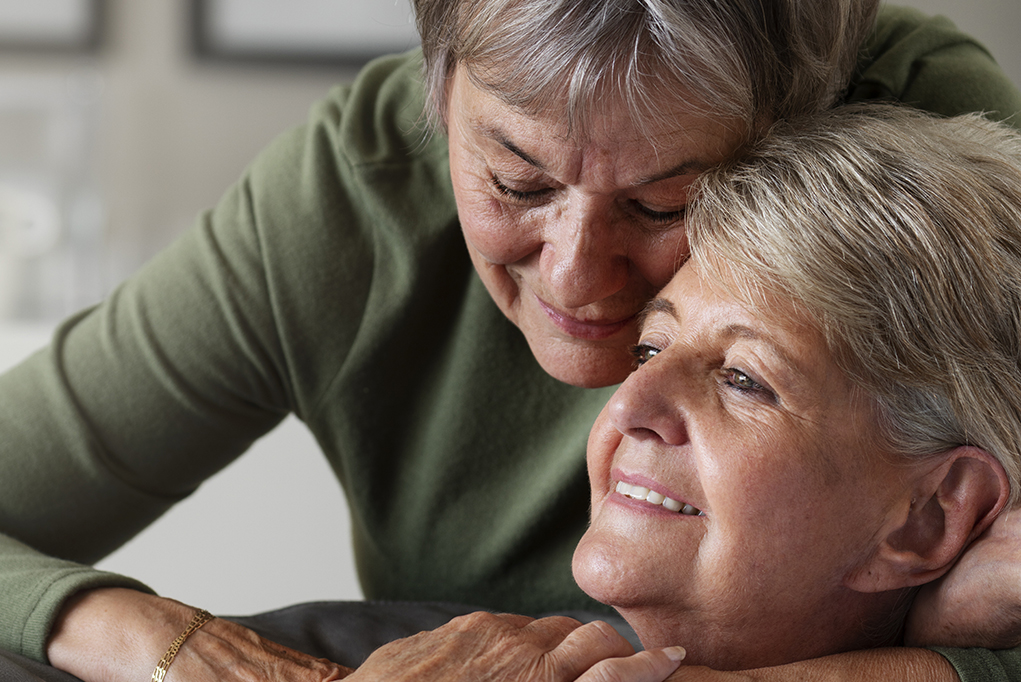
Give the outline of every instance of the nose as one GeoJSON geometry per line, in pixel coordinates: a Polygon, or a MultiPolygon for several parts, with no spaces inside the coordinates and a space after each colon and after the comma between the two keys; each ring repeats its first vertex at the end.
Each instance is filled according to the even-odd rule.
{"type": "Polygon", "coordinates": [[[572,197],[565,208],[556,215],[544,228],[544,242],[540,263],[541,273],[552,303],[565,309],[576,309],[608,298],[627,287],[631,266],[627,253],[626,232],[615,225],[612,206],[593,198],[572,197]]]}
{"type": "Polygon", "coordinates": [[[608,405],[609,419],[616,429],[625,435],[640,440],[654,439],[669,445],[681,445],[689,441],[689,436],[683,398],[686,376],[677,363],[661,353],[639,368],[629,376],[612,396],[608,405]]]}

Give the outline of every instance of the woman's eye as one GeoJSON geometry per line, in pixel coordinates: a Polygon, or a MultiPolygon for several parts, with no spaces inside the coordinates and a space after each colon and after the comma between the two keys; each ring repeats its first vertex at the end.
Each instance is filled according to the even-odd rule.
{"type": "Polygon", "coordinates": [[[643,217],[657,224],[670,224],[681,220],[685,217],[686,207],[682,207],[678,209],[669,211],[661,211],[652,209],[637,201],[632,203],[636,211],[643,217]]]}
{"type": "Polygon", "coordinates": [[[495,174],[491,174],[491,182],[494,188],[503,196],[520,203],[529,203],[534,202],[543,198],[553,189],[549,188],[544,188],[528,191],[513,189],[505,185],[495,174]]]}
{"type": "Polygon", "coordinates": [[[643,365],[660,352],[659,349],[647,344],[639,344],[631,347],[630,351],[635,360],[636,367],[643,365]]]}
{"type": "Polygon", "coordinates": [[[775,401],[775,397],[772,391],[759,383],[746,373],[741,370],[734,368],[729,368],[724,370],[724,379],[727,384],[742,392],[760,394],[775,401]]]}

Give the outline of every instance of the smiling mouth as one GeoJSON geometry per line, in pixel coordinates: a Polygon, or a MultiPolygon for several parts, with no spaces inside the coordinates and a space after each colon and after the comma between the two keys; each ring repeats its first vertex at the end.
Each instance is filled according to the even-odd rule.
{"type": "Polygon", "coordinates": [[[635,314],[622,319],[601,321],[584,321],[558,311],[541,299],[537,298],[538,303],[551,322],[563,332],[574,337],[587,340],[601,340],[611,337],[628,328],[635,319],[635,314]]]}
{"type": "Polygon", "coordinates": [[[683,503],[642,486],[629,484],[620,480],[616,485],[615,491],[620,494],[631,499],[643,501],[653,505],[659,505],[671,511],[690,516],[705,516],[704,512],[687,503],[683,503]]]}

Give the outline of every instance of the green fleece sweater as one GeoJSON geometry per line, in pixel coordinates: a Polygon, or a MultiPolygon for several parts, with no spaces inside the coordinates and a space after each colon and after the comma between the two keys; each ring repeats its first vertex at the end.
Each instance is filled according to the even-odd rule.
{"type": "MultiPolygon", "coordinates": [[[[583,456],[588,428],[613,389],[577,389],[552,380],[538,367],[520,333],[500,314],[475,274],[463,244],[449,180],[446,141],[423,130],[420,58],[414,53],[376,61],[350,86],[338,88],[314,108],[307,124],[275,140],[212,212],[98,307],[62,324],[51,346],[0,379],[0,647],[45,661],[45,639],[61,603],[77,590],[104,585],[145,586],[87,566],[121,545],[293,412],[309,427],[339,478],[351,506],[356,558],[364,593],[370,599],[455,601],[522,613],[597,607],[571,579],[570,557],[587,521],[588,495],[583,456]]],[[[1003,117],[1021,110],[1021,97],[982,49],[947,23],[905,11],[886,11],[849,92],[850,99],[893,98],[944,113],[981,110],[1003,117]]],[[[952,650],[944,653],[965,671],[993,659],[1016,665],[1021,656],[952,650]]],[[[994,679],[969,671],[966,680],[994,679]]]]}

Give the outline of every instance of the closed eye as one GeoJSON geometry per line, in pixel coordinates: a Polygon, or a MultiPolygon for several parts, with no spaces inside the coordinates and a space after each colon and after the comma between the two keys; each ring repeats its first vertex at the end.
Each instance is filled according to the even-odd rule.
{"type": "Polygon", "coordinates": [[[676,222],[683,219],[686,213],[686,207],[682,207],[678,209],[669,211],[660,211],[649,208],[640,202],[635,201],[631,204],[637,212],[642,216],[657,224],[668,224],[676,222]]]}
{"type": "Polygon", "coordinates": [[[528,191],[513,189],[505,185],[495,174],[491,174],[491,182],[494,188],[502,195],[516,202],[525,203],[531,203],[543,198],[548,194],[553,191],[552,188],[544,188],[528,191]]]}

